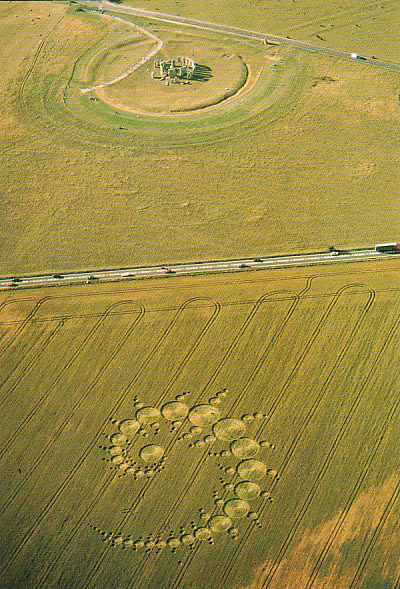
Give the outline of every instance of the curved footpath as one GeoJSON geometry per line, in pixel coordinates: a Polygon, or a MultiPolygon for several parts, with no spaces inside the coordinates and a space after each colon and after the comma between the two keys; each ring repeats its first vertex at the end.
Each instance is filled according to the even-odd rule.
{"type": "Polygon", "coordinates": [[[89,87],[81,89],[81,93],[85,93],[108,86],[115,84],[131,74],[148,61],[160,51],[164,44],[162,40],[152,33],[141,27],[124,19],[106,14],[99,15],[105,18],[115,20],[131,26],[151,39],[157,42],[157,46],[134,65],[118,76],[107,82],[102,83],[89,87]]]}
{"type": "Polygon", "coordinates": [[[370,249],[361,249],[307,254],[297,254],[285,256],[260,257],[231,260],[167,265],[169,266],[154,266],[95,271],[76,272],[63,274],[28,276],[17,278],[6,278],[0,279],[0,290],[6,290],[24,287],[40,287],[87,282],[110,281],[116,281],[124,279],[153,278],[167,276],[189,275],[240,271],[248,269],[268,269],[317,265],[344,262],[373,261],[396,256],[396,254],[387,254],[370,249]]]}
{"type": "Polygon", "coordinates": [[[331,49],[304,41],[292,39],[263,32],[253,31],[232,26],[206,22],[204,21],[174,15],[115,4],[107,0],[81,0],[80,4],[120,13],[162,21],[190,27],[199,28],[231,35],[238,37],[262,41],[269,40],[285,44],[294,48],[338,57],[358,63],[400,72],[400,64],[392,62],[371,58],[361,57],[355,60],[352,56],[352,52],[331,49]]]}

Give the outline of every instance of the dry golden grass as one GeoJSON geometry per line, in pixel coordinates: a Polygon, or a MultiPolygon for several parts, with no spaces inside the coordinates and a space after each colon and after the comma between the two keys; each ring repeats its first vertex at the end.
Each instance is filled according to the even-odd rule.
{"type": "Polygon", "coordinates": [[[0,398],[2,408],[0,506],[3,528],[0,552],[2,581],[5,586],[56,587],[68,586],[157,588],[258,586],[269,579],[270,587],[287,589],[296,570],[296,589],[305,589],[315,571],[315,587],[327,587],[333,578],[339,588],[343,579],[395,585],[397,572],[399,470],[397,457],[399,410],[397,357],[395,353],[399,332],[398,259],[386,262],[184,278],[172,278],[2,293],[0,323],[2,376],[0,398]],[[241,459],[231,441],[243,436],[261,443],[254,457],[261,476],[245,493],[267,491],[265,496],[248,497],[247,504],[229,503],[241,478],[234,471],[241,459]],[[232,518],[226,534],[226,520],[207,520],[225,511],[236,515],[240,509],[250,509],[250,517],[232,518]],[[218,410],[217,419],[235,419],[213,427],[198,424],[218,410]],[[206,411],[197,410],[185,418],[185,409],[206,404],[206,411]],[[144,460],[163,454],[164,462],[154,464],[144,460]],[[144,420],[139,434],[134,422],[144,420]],[[229,440],[218,437],[222,427],[229,440]]]}
{"type": "MultiPolygon", "coordinates": [[[[329,245],[357,246],[395,239],[400,229],[397,212],[399,188],[398,160],[399,112],[399,78],[392,73],[324,57],[287,52],[279,48],[280,65],[259,82],[241,105],[231,104],[198,117],[185,116],[179,125],[151,121],[105,110],[95,101],[78,102],[79,85],[68,94],[66,106],[62,98],[76,60],[75,79],[84,81],[87,71],[83,68],[100,49],[114,46],[136,35],[132,28],[112,24],[96,16],[65,12],[64,4],[36,2],[17,2],[1,6],[2,36],[11,43],[14,67],[6,66],[7,78],[1,86],[2,122],[0,126],[0,142],[3,155],[0,172],[2,190],[1,275],[28,273],[232,257],[325,248],[329,245]],[[326,75],[336,80],[331,83],[320,82],[326,75]]],[[[247,54],[251,48],[230,41],[232,52],[247,54]]],[[[10,64],[8,44],[4,44],[1,54],[5,63],[10,64]]]]}

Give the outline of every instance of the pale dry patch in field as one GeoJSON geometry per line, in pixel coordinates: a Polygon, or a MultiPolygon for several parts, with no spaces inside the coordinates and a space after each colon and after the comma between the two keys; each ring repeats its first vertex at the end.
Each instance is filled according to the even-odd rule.
{"type": "MultiPolygon", "coordinates": [[[[357,539],[361,541],[368,536],[377,528],[381,516],[398,482],[399,474],[393,474],[380,486],[371,487],[359,495],[351,508],[332,545],[329,554],[331,563],[323,578],[317,577],[314,588],[324,588],[347,589],[356,570],[357,563],[343,562],[343,549],[346,544],[357,539]]],[[[306,530],[297,544],[282,561],[273,580],[267,587],[273,589],[295,588],[300,589],[306,586],[313,569],[316,560],[323,549],[340,517],[341,511],[328,521],[314,530],[306,530]]],[[[272,560],[263,563],[255,572],[253,580],[246,589],[261,589],[273,564],[272,560]]],[[[393,550],[393,546],[399,544],[399,530],[397,529],[390,535],[382,535],[384,549],[389,555],[393,550]]],[[[383,576],[393,575],[393,570],[388,571],[388,567],[382,569],[383,576]]]]}

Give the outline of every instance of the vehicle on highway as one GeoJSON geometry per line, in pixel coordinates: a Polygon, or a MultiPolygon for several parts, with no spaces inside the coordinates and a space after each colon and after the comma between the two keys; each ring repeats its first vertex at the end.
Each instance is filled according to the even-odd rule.
{"type": "Polygon", "coordinates": [[[10,280],[14,283],[18,283],[22,281],[21,278],[17,277],[14,277],[10,280]]]}
{"type": "Polygon", "coordinates": [[[92,281],[99,280],[99,277],[91,275],[91,276],[88,277],[88,281],[92,281]]]}
{"type": "Polygon", "coordinates": [[[254,257],[254,262],[262,262],[262,259],[258,257],[256,257],[255,259],[254,257]]]}
{"type": "Polygon", "coordinates": [[[400,242],[389,242],[391,243],[376,244],[375,249],[377,252],[388,253],[400,253],[400,242]]]}
{"type": "Polygon", "coordinates": [[[175,271],[171,269],[167,268],[165,270],[166,273],[175,273],[175,271]]]}
{"type": "Polygon", "coordinates": [[[64,276],[61,274],[55,273],[57,274],[53,274],[53,278],[60,279],[62,279],[64,276]]]}
{"type": "Polygon", "coordinates": [[[244,263],[240,264],[239,268],[248,268],[248,265],[244,263]]]}

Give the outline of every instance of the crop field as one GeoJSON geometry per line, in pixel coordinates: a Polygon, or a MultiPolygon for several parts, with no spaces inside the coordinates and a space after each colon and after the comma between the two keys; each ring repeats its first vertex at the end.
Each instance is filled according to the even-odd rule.
{"type": "MultiPolygon", "coordinates": [[[[4,42],[0,51],[2,63],[0,145],[2,153],[0,168],[2,222],[0,275],[8,275],[225,258],[320,249],[328,246],[349,247],[394,239],[399,232],[399,181],[398,162],[400,127],[399,74],[327,56],[272,46],[123,15],[126,23],[83,12],[60,2],[0,2],[0,33],[4,42]],[[117,84],[83,94],[82,88],[106,80],[143,57],[156,44],[133,28],[135,23],[164,41],[165,57],[174,57],[175,50],[189,56],[192,51],[213,74],[208,81],[178,88],[150,79],[150,62],[117,84]],[[180,116],[152,116],[131,111],[153,110],[153,114],[161,115],[174,100],[180,116]],[[223,55],[233,56],[230,71],[223,55]],[[242,91],[244,66],[248,76],[242,91]],[[202,109],[187,113],[195,105],[202,109]]],[[[241,25],[302,38],[321,23],[334,25],[325,34],[333,41],[329,45],[347,49],[342,40],[351,38],[348,27],[363,33],[365,42],[381,44],[382,50],[369,48],[380,58],[397,59],[390,46],[396,21],[396,3],[382,0],[380,4],[352,2],[335,12],[333,2],[307,2],[256,3],[251,19],[242,19],[241,25]],[[367,24],[383,34],[371,35],[367,24]]],[[[238,25],[238,11],[248,14],[244,3],[208,3],[198,15],[199,3],[174,5],[166,0],[156,8],[238,25]]],[[[361,43],[355,50],[367,49],[361,43]]]]}
{"type": "Polygon", "coordinates": [[[3,587],[193,588],[371,588],[400,586],[400,568],[398,559],[400,471],[397,458],[400,413],[398,353],[400,306],[397,258],[382,262],[183,278],[171,278],[9,292],[0,294],[1,409],[3,417],[1,432],[1,578],[3,587]]]}

